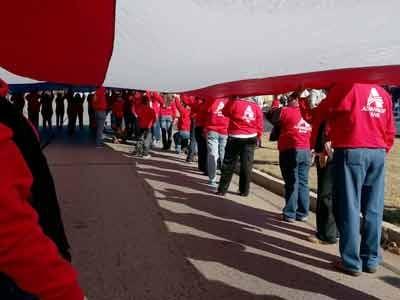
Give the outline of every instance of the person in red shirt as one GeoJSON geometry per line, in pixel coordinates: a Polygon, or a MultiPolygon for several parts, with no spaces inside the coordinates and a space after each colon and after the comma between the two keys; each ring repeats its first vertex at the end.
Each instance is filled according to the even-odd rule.
{"type": "Polygon", "coordinates": [[[149,158],[151,154],[149,154],[152,138],[151,130],[153,126],[156,119],[156,115],[153,108],[151,106],[149,97],[143,94],[141,103],[137,105],[135,109],[138,116],[138,123],[140,130],[139,140],[136,147],[135,155],[140,156],[144,158],[149,158]]]}
{"type": "Polygon", "coordinates": [[[125,140],[132,137],[134,130],[134,119],[132,111],[134,100],[134,96],[133,92],[127,91],[126,91],[123,96],[124,102],[124,106],[123,111],[125,126],[125,131],[124,138],[125,140]]]}
{"type": "Polygon", "coordinates": [[[315,123],[315,118],[316,108],[322,99],[321,98],[321,93],[314,92],[312,89],[311,92],[307,98],[300,98],[299,102],[302,118],[312,126],[314,132],[318,133],[315,141],[311,143],[311,147],[314,151],[315,155],[315,163],[317,171],[317,196],[316,217],[317,229],[315,235],[309,235],[308,240],[314,243],[321,244],[336,244],[337,242],[338,233],[333,210],[333,168],[332,155],[333,155],[329,133],[329,125],[326,121],[318,127],[315,123]]]}
{"type": "Polygon", "coordinates": [[[160,147],[161,145],[161,133],[160,116],[161,108],[165,103],[163,97],[157,92],[153,92],[149,91],[146,93],[150,95],[151,106],[154,110],[156,115],[156,119],[153,126],[152,131],[153,142],[152,145],[160,147]]]}
{"type": "Polygon", "coordinates": [[[102,147],[103,145],[103,133],[105,125],[106,117],[107,113],[106,112],[107,110],[106,91],[104,87],[100,87],[98,88],[97,88],[92,101],[92,105],[94,112],[95,110],[96,132],[96,146],[98,147],[102,147]]]}
{"type": "Polygon", "coordinates": [[[83,93],[77,93],[75,97],[75,102],[77,119],[78,119],[79,125],[80,130],[82,130],[84,126],[83,123],[84,106],[85,98],[85,94],[83,93]]]}
{"type": "Polygon", "coordinates": [[[113,139],[115,143],[119,143],[121,138],[122,138],[122,121],[124,117],[124,99],[121,97],[123,96],[119,94],[115,96],[115,100],[112,105],[112,113],[114,117],[114,121],[113,128],[115,135],[114,139],[113,139]]]}
{"type": "Polygon", "coordinates": [[[182,94],[181,97],[181,101],[190,107],[191,112],[190,115],[191,125],[190,132],[189,149],[187,157],[186,162],[190,163],[194,162],[195,158],[197,155],[197,144],[195,136],[195,108],[194,110],[195,97],[182,94]]]}
{"type": "Polygon", "coordinates": [[[168,150],[171,148],[172,140],[172,132],[174,121],[176,117],[176,109],[173,95],[165,95],[164,103],[161,105],[160,112],[160,122],[162,134],[162,138],[163,148],[164,150],[168,150]]]}
{"type": "Polygon", "coordinates": [[[279,109],[279,100],[274,100],[272,105],[270,114],[279,114],[271,119],[274,126],[279,124],[280,132],[278,140],[279,160],[280,167],[285,184],[285,196],[286,204],[283,210],[283,220],[290,222],[294,222],[295,220],[306,221],[309,213],[309,204],[310,206],[308,179],[311,159],[310,140],[312,127],[302,117],[298,103],[299,93],[295,92],[289,96],[287,106],[279,109]]]}
{"type": "MultiPolygon", "coordinates": [[[[27,120],[20,114],[13,114],[11,108],[7,108],[7,102],[0,100],[0,162],[3,172],[0,173],[0,224],[0,249],[2,249],[0,256],[0,299],[29,299],[56,300],[84,300],[83,292],[78,284],[76,272],[60,251],[55,243],[44,230],[45,223],[34,210],[41,210],[34,207],[34,203],[37,199],[32,202],[32,195],[36,193],[34,187],[35,181],[29,163],[24,156],[40,151],[40,145],[37,140],[24,154],[17,144],[22,136],[29,136],[35,140],[36,136],[27,120]],[[12,125],[17,128],[18,133],[6,125],[2,120],[11,120],[12,125]]],[[[0,85],[0,98],[4,95],[0,85]]],[[[38,163],[33,158],[30,163],[38,163]]]]}
{"type": "Polygon", "coordinates": [[[178,131],[174,137],[175,146],[177,155],[178,154],[180,154],[183,146],[185,146],[189,145],[190,131],[191,126],[190,113],[190,108],[187,104],[183,103],[182,102],[178,95],[175,99],[175,104],[180,115],[178,119],[178,125],[177,123],[178,131]]]}
{"type": "Polygon", "coordinates": [[[209,180],[209,184],[213,187],[217,187],[216,178],[216,172],[218,168],[218,162],[222,162],[224,159],[226,143],[227,144],[229,119],[225,116],[224,116],[222,112],[225,106],[228,101],[228,98],[220,98],[218,99],[211,99],[207,100],[206,105],[207,106],[206,110],[205,135],[207,139],[207,151],[208,155],[207,164],[207,169],[209,180]]]}
{"type": "Polygon", "coordinates": [[[262,138],[263,128],[263,115],[261,110],[257,104],[250,98],[240,98],[236,97],[235,99],[230,99],[226,104],[222,112],[229,120],[228,133],[228,139],[225,151],[225,154],[221,170],[221,175],[217,195],[225,195],[229,187],[238,159],[240,157],[239,192],[241,196],[247,197],[249,193],[252,169],[254,158],[254,153],[257,143],[257,139],[262,138]]]}
{"type": "Polygon", "coordinates": [[[340,235],[339,245],[341,260],[333,263],[335,267],[341,271],[354,276],[360,275],[362,271],[369,273],[375,273],[381,261],[380,247],[382,218],[384,205],[384,193],[385,161],[386,155],[392,148],[395,136],[395,128],[391,97],[382,87],[372,84],[360,84],[338,84],[331,88],[327,98],[317,108],[315,124],[320,124],[324,121],[328,121],[330,128],[330,135],[333,149],[334,177],[334,203],[336,214],[336,220],[340,235]],[[363,217],[363,224],[360,223],[360,213],[363,217]]]}
{"type": "Polygon", "coordinates": [[[201,97],[196,97],[194,102],[193,102],[191,107],[193,114],[193,119],[195,127],[195,137],[197,146],[198,164],[198,168],[204,175],[208,176],[207,169],[207,142],[205,136],[205,132],[204,128],[207,115],[207,105],[205,99],[199,98],[201,97]]]}
{"type": "Polygon", "coordinates": [[[28,103],[28,117],[30,121],[35,127],[37,129],[39,126],[39,116],[40,108],[41,104],[39,100],[40,98],[39,94],[36,92],[30,92],[26,97],[26,99],[28,103]]]}

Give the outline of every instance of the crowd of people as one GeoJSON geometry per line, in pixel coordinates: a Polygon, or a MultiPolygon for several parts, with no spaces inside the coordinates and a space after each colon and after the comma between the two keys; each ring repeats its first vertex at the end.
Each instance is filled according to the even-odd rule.
{"type": "MultiPolygon", "coordinates": [[[[317,225],[316,234],[308,238],[312,243],[335,244],[338,240],[341,259],[334,263],[335,267],[346,274],[358,276],[363,272],[375,273],[381,261],[380,243],[384,198],[385,157],[393,145],[396,131],[391,96],[380,86],[372,84],[338,84],[325,91],[299,89],[294,92],[277,96],[266,114],[267,118],[274,126],[269,139],[278,143],[279,163],[285,184],[285,205],[281,215],[284,222],[308,221],[310,202],[308,178],[310,167],[315,163],[318,176],[317,225]]],[[[161,93],[150,91],[118,91],[99,87],[95,92],[85,95],[71,92],[32,92],[26,95],[14,93],[6,105],[13,105],[21,124],[27,124],[22,116],[26,100],[28,104],[28,117],[34,127],[38,127],[39,115],[41,111],[44,128],[52,128],[53,100],[56,105],[56,126],[61,129],[64,123],[65,101],[67,102],[68,132],[74,134],[77,119],[83,128],[83,103],[88,102],[89,125],[95,134],[97,147],[103,147],[103,136],[106,119],[110,113],[115,144],[130,140],[137,141],[133,155],[148,159],[152,148],[159,148],[165,151],[173,150],[180,155],[184,154],[188,163],[197,162],[197,167],[208,179],[216,194],[222,197],[227,193],[234,172],[239,161],[239,195],[245,197],[249,196],[254,153],[263,136],[264,115],[257,97],[236,97],[217,98],[161,93]]],[[[7,172],[1,173],[3,183],[7,183],[7,189],[0,192],[5,194],[15,191],[12,197],[27,198],[28,193],[21,191],[21,181],[29,191],[33,179],[22,160],[35,161],[31,156],[21,157],[20,152],[24,153],[24,143],[18,144],[19,133],[23,139],[36,137],[34,132],[27,135],[27,126],[22,129],[7,120],[3,112],[0,127],[0,145],[12,154],[3,157],[4,150],[0,151],[0,158],[16,177],[24,175],[25,179],[15,182],[14,177],[6,177],[7,172]]],[[[69,261],[69,246],[64,233],[58,205],[54,204],[53,211],[58,216],[54,226],[58,226],[58,232],[54,234],[41,222],[46,238],[40,230],[35,231],[35,239],[42,242],[36,251],[47,251],[51,254],[40,260],[37,254],[31,269],[47,267],[54,271],[58,268],[65,276],[59,280],[69,288],[74,297],[62,299],[80,299],[81,293],[70,265],[64,261],[69,261]],[[51,239],[58,247],[59,253],[49,246],[51,239]]],[[[24,289],[48,299],[46,289],[38,289],[8,260],[0,256],[0,267],[24,289]]],[[[9,206],[10,212],[25,220],[27,227],[37,228],[36,220],[29,206],[9,206]]],[[[38,172],[28,163],[34,176],[42,176],[44,172],[51,188],[52,182],[45,171],[38,172]]],[[[0,96],[4,97],[8,93],[6,83],[1,81],[0,96]]],[[[50,216],[41,214],[40,205],[33,207],[45,221],[50,216]]],[[[24,235],[24,229],[18,225],[14,235],[24,235]]],[[[0,239],[0,243],[6,247],[10,241],[0,239]]],[[[15,256],[20,253],[19,245],[15,245],[15,256]]],[[[3,225],[2,231],[15,230],[3,225]]],[[[46,287],[38,278],[37,284],[46,287]]],[[[38,149],[38,158],[43,159],[38,149]]],[[[54,191],[53,204],[56,197],[54,191]]]]}

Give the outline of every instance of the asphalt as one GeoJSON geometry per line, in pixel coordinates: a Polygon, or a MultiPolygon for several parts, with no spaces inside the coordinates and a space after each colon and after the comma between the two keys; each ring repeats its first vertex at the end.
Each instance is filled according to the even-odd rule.
{"type": "MultiPolygon", "coordinates": [[[[314,245],[306,241],[307,236],[314,232],[313,219],[308,223],[287,224],[281,221],[280,214],[283,199],[253,184],[251,194],[247,199],[236,195],[236,177],[226,197],[215,196],[212,189],[207,184],[207,179],[196,170],[195,165],[184,163],[184,157],[169,153],[157,151],[147,160],[130,157],[131,146],[119,145],[97,149],[86,140],[65,137],[54,141],[45,150],[55,179],[67,232],[73,248],[73,261],[80,274],[80,281],[90,300],[169,299],[336,299],[400,299],[400,275],[383,266],[375,275],[365,274],[357,278],[339,273],[332,269],[330,263],[337,258],[337,246],[314,245]]],[[[400,258],[385,254],[385,258],[396,272],[396,265],[400,268],[400,258]]]]}

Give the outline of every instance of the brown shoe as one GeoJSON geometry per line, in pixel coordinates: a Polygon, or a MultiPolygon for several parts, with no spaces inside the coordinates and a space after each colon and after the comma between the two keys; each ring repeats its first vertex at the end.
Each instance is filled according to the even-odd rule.
{"type": "Polygon", "coordinates": [[[356,277],[360,276],[362,273],[359,271],[355,271],[347,269],[343,264],[342,261],[339,260],[332,263],[334,268],[348,275],[350,275],[356,277]]]}
{"type": "Polygon", "coordinates": [[[321,240],[314,235],[309,235],[306,239],[310,242],[315,244],[326,245],[331,245],[336,244],[336,240],[335,242],[328,242],[321,240]]]}

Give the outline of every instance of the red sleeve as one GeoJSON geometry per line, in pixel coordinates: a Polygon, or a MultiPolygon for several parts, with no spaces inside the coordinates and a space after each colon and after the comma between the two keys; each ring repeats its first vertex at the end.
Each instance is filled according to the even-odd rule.
{"type": "Polygon", "coordinates": [[[258,105],[256,105],[256,109],[257,125],[258,138],[261,139],[262,137],[264,126],[264,120],[263,113],[258,105]]]}
{"type": "Polygon", "coordinates": [[[166,104],[165,103],[165,102],[162,96],[157,92],[152,92],[152,96],[153,100],[159,102],[161,106],[166,104]]]}
{"type": "Polygon", "coordinates": [[[18,149],[11,139],[11,131],[7,128],[0,125],[0,164],[2,168],[0,175],[0,250],[0,271],[11,278],[24,290],[44,300],[82,300],[84,297],[77,281],[77,275],[71,265],[61,258],[56,247],[44,234],[38,224],[38,216],[29,204],[28,199],[32,182],[32,177],[18,149]]]}
{"type": "Polygon", "coordinates": [[[172,102],[171,105],[172,114],[172,118],[175,119],[177,115],[177,110],[175,102],[172,102]]]}
{"type": "Polygon", "coordinates": [[[312,111],[306,98],[300,98],[299,101],[299,105],[302,118],[303,118],[307,123],[312,124],[313,120],[313,111],[312,111]]]}
{"type": "MultiPolygon", "coordinates": [[[[387,146],[386,149],[388,153],[392,148],[393,146],[396,133],[396,130],[394,116],[392,109],[391,108],[388,114],[387,127],[385,134],[385,141],[387,146]]],[[[390,100],[390,104],[391,106],[391,102],[390,100]]]]}
{"type": "Polygon", "coordinates": [[[222,114],[227,117],[230,118],[231,114],[231,112],[232,106],[235,100],[229,99],[224,107],[222,111],[222,114]]]}
{"type": "Polygon", "coordinates": [[[0,78],[0,95],[1,97],[5,97],[8,93],[8,85],[5,81],[0,78]]]}
{"type": "Polygon", "coordinates": [[[183,111],[187,111],[186,110],[183,106],[180,100],[176,98],[174,102],[176,106],[177,109],[181,115],[185,112],[183,111]]]}

